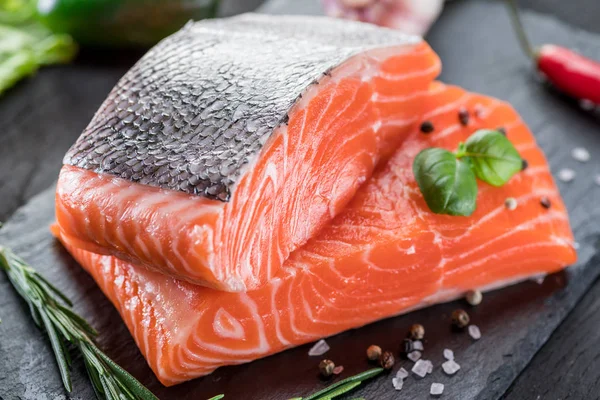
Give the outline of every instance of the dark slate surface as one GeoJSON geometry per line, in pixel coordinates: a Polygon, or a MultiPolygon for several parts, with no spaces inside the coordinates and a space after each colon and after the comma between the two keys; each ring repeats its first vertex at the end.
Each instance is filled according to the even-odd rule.
{"type": "MultiPolygon", "coordinates": [[[[597,394],[599,348],[597,308],[600,287],[597,283],[585,300],[559,328],[546,346],[542,346],[600,272],[597,258],[600,211],[596,205],[600,197],[600,188],[594,185],[593,176],[600,171],[597,159],[582,166],[569,157],[570,148],[579,144],[593,150],[600,147],[599,117],[581,111],[576,105],[537,85],[518,50],[501,6],[488,3],[452,2],[428,39],[444,60],[443,80],[511,101],[536,133],[555,170],[565,165],[579,172],[575,183],[559,185],[569,207],[580,250],[580,263],[570,271],[548,278],[542,286],[529,282],[486,295],[483,304],[471,312],[473,320],[481,327],[484,337],[474,344],[467,336],[449,332],[448,315],[460,303],[438,306],[341,334],[329,340],[332,348],[328,356],[346,367],[345,376],[368,368],[363,358],[364,349],[373,342],[395,351],[409,324],[419,321],[427,328],[426,356],[439,365],[443,347],[453,348],[463,369],[454,377],[445,377],[437,368],[433,376],[421,381],[409,378],[401,395],[392,391],[390,377],[381,377],[350,397],[362,395],[369,399],[426,398],[430,383],[437,381],[447,384],[444,398],[455,399],[517,399],[594,398],[597,394]],[[541,346],[541,350],[518,380],[514,381],[541,346]]],[[[307,357],[308,345],[243,366],[224,368],[210,376],[168,389],[162,388],[153,377],[118,316],[90,279],[51,238],[46,228],[52,217],[52,191],[47,192],[16,214],[0,232],[0,243],[13,247],[74,299],[77,307],[102,333],[99,345],[164,399],[202,399],[224,391],[229,399],[281,399],[303,394],[324,385],[316,376],[317,358],[307,357]]],[[[4,195],[0,211],[6,215],[12,207],[54,180],[62,153],[81,130],[124,67],[83,65],[43,71],[40,77],[21,85],[0,101],[0,114],[13,138],[2,135],[0,180],[4,195]],[[35,131],[34,141],[20,141],[15,138],[35,131]],[[69,118],[60,118],[61,113],[68,113],[69,118]]],[[[0,273],[0,399],[65,399],[48,344],[26,315],[26,309],[0,273]]],[[[575,46],[587,54],[600,59],[600,37],[566,27],[552,18],[530,14],[524,18],[536,42],[550,41],[575,46]]],[[[80,362],[75,361],[75,399],[93,398],[80,362]]]]}

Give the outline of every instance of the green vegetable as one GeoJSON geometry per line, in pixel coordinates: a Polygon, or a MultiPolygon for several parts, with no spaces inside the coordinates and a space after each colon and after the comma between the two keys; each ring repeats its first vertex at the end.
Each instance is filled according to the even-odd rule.
{"type": "Polygon", "coordinates": [[[35,73],[41,66],[46,65],[71,62],[78,48],[70,36],[62,34],[53,34],[46,28],[33,20],[35,8],[32,1],[7,0],[0,8],[0,95],[20,80],[35,73]]]}
{"type": "Polygon", "coordinates": [[[522,166],[522,160],[519,154],[507,137],[498,131],[492,130],[480,130],[469,137],[464,146],[464,154],[457,154],[457,157],[468,157],[476,176],[480,179],[494,186],[499,187],[505,184],[513,175],[521,170],[522,166]]]}
{"type": "Polygon", "coordinates": [[[207,400],[219,400],[224,398],[225,397],[224,394],[221,394],[217,395],[207,400]]]}
{"type": "Polygon", "coordinates": [[[428,206],[434,213],[467,216],[471,215],[475,210],[477,191],[477,184],[475,176],[468,163],[461,161],[452,153],[446,150],[438,148],[429,148],[420,152],[414,160],[413,169],[416,180],[428,206]]]}
{"type": "Polygon", "coordinates": [[[124,47],[135,46],[148,47],[181,28],[187,21],[215,17],[221,0],[55,0],[53,1],[39,1],[37,9],[39,20],[56,33],[65,33],[70,35],[79,43],[83,45],[110,46],[124,47]]]}
{"type": "Polygon", "coordinates": [[[67,343],[71,343],[81,354],[91,382],[98,399],[117,400],[158,400],[149,390],[96,347],[92,338],[98,334],[84,319],[72,310],[72,304],[65,295],[21,259],[8,249],[0,247],[0,270],[4,270],[14,288],[27,304],[34,322],[47,333],[52,348],[55,356],[64,387],[69,393],[72,389],[70,370],[71,359],[67,343]]]}
{"type": "Polygon", "coordinates": [[[441,148],[429,148],[422,151],[415,157],[413,164],[413,171],[415,179],[428,206],[434,213],[458,216],[470,216],[476,208],[477,186],[476,177],[496,187],[504,185],[516,173],[522,169],[522,160],[519,154],[510,141],[500,131],[488,130],[479,130],[469,137],[465,143],[460,144],[455,154],[441,148]]]}
{"type": "Polygon", "coordinates": [[[385,370],[382,368],[374,368],[347,378],[337,382],[323,389],[302,399],[305,400],[318,400],[326,398],[333,394],[338,395],[350,390],[362,383],[362,381],[372,378],[378,375],[385,370]],[[346,391],[338,393],[337,390],[342,388],[346,391]],[[351,387],[346,385],[351,385],[351,387]],[[358,383],[355,385],[353,384],[358,383]]]}

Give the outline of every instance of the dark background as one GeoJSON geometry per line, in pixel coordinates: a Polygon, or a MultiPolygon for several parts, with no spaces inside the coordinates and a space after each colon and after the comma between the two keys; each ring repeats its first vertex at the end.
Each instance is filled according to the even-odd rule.
{"type": "MultiPolygon", "coordinates": [[[[85,126],[108,92],[120,77],[142,53],[137,51],[117,52],[83,49],[76,62],[71,65],[44,69],[34,77],[19,84],[0,99],[0,119],[3,128],[0,132],[0,221],[6,220],[16,209],[24,204],[33,196],[52,185],[58,173],[63,155],[85,126]]],[[[589,283],[592,287],[573,310],[569,312],[548,340],[543,340],[535,356],[522,371],[515,372],[516,378],[501,397],[508,399],[600,399],[600,282],[589,283]]],[[[492,82],[496,77],[493,73],[483,76],[470,73],[479,69],[470,66],[465,54],[473,51],[473,40],[465,47],[469,35],[481,36],[481,48],[494,41],[504,41],[509,46],[516,46],[508,24],[505,32],[498,28],[493,13],[501,12],[500,7],[483,5],[465,7],[464,1],[456,0],[448,4],[440,20],[427,38],[435,49],[441,54],[445,70],[441,78],[450,77],[454,83],[489,94],[500,96],[506,85],[514,84],[515,93],[519,91],[518,81],[492,82]],[[476,25],[478,13],[490,24],[489,31],[470,32],[470,25],[476,25]]],[[[531,22],[533,39],[539,43],[545,40],[563,40],[538,34],[553,23],[571,33],[575,40],[563,39],[574,48],[580,43],[595,44],[596,56],[600,55],[600,36],[589,35],[583,31],[600,33],[600,0],[520,0],[522,7],[542,14],[527,14],[526,22],[531,22]],[[560,22],[551,22],[556,17],[560,22]]],[[[525,60],[514,56],[508,60],[502,60],[502,54],[491,55],[482,50],[481,55],[488,58],[475,63],[488,63],[490,70],[496,68],[512,69],[517,73],[522,70],[525,60]]],[[[275,0],[267,11],[278,12],[282,10],[303,9],[310,13],[319,12],[315,0],[275,0]]],[[[574,110],[572,103],[544,90],[540,90],[540,96],[552,96],[549,105],[574,110]]],[[[228,0],[226,14],[236,12],[236,1],[228,0]]],[[[598,120],[586,124],[600,134],[598,120]]],[[[258,1],[240,1],[246,9],[258,1]]],[[[4,299],[4,294],[0,294],[0,308],[4,299]]],[[[0,369],[0,387],[4,384],[0,369]]],[[[582,119],[596,118],[581,114],[582,119]]],[[[542,120],[537,128],[544,128],[542,120]]],[[[503,24],[505,17],[498,14],[503,24]]]]}

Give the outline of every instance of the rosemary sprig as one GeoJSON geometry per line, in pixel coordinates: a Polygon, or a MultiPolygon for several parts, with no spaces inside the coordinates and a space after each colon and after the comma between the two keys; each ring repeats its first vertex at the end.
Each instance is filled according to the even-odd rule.
{"type": "Polygon", "coordinates": [[[350,391],[358,386],[365,380],[375,377],[385,370],[382,368],[374,368],[339,381],[305,398],[300,398],[303,400],[328,400],[350,391]]]}
{"type": "Polygon", "coordinates": [[[98,399],[115,400],[159,400],[149,390],[95,346],[93,339],[97,333],[84,319],[72,310],[72,304],[69,299],[35,270],[9,249],[0,246],[0,268],[5,271],[10,282],[29,307],[32,318],[38,326],[46,331],[55,355],[64,386],[68,392],[72,392],[72,387],[70,371],[71,360],[67,343],[71,344],[80,351],[94,390],[98,399]]]}

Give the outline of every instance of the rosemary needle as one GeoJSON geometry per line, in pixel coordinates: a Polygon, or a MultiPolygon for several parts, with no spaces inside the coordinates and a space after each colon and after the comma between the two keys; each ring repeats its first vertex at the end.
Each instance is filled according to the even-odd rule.
{"type": "Polygon", "coordinates": [[[56,358],[58,366],[65,389],[70,393],[72,389],[70,370],[71,359],[67,343],[72,344],[81,354],[94,390],[98,399],[115,400],[159,400],[148,389],[96,347],[92,339],[98,334],[85,320],[71,309],[72,303],[65,295],[9,249],[0,246],[0,269],[4,270],[14,288],[27,304],[33,319],[38,326],[46,331],[56,358]]]}
{"type": "Polygon", "coordinates": [[[331,397],[336,389],[342,387],[346,388],[345,392],[334,394],[338,395],[350,390],[362,383],[363,380],[369,379],[378,375],[385,370],[382,368],[373,368],[335,383],[317,392],[302,399],[303,400],[316,400],[327,399],[331,397]],[[358,384],[353,386],[348,389],[349,384],[358,382],[358,384]]]}
{"type": "Polygon", "coordinates": [[[224,398],[225,397],[224,394],[221,394],[217,395],[207,400],[219,400],[224,398]]]}

